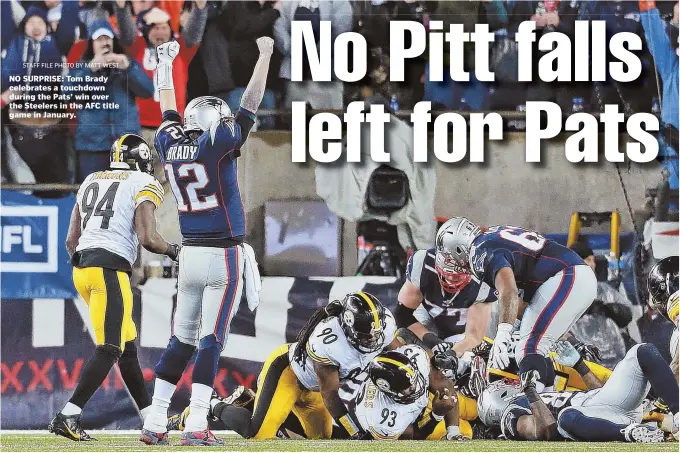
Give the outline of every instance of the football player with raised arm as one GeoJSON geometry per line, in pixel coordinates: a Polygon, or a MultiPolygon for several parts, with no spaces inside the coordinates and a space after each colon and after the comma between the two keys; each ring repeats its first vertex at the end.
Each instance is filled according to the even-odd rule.
{"type": "Polygon", "coordinates": [[[183,246],[179,264],[177,307],[173,320],[173,336],[155,369],[156,379],[151,411],[145,422],[140,440],[151,445],[168,444],[166,424],[168,407],[182,373],[194,353],[198,349],[193,367],[190,412],[180,440],[181,445],[200,446],[219,446],[225,443],[213,435],[208,427],[207,416],[219,359],[226,342],[230,323],[239,306],[243,289],[244,259],[245,216],[237,180],[237,158],[255,120],[255,115],[263,96],[274,42],[267,36],[256,40],[260,54],[249,83],[242,97],[239,109],[234,116],[224,100],[209,96],[193,99],[185,108],[183,124],[176,105],[172,74],[173,59],[179,54],[179,44],[174,40],[157,47],[158,64],[156,74],[163,120],[156,134],[155,143],[178,207],[180,228],[183,238],[183,246]]]}

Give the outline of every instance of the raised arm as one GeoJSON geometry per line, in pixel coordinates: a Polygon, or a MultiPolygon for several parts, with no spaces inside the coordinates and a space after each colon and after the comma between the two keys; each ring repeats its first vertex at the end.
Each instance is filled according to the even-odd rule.
{"type": "Polygon", "coordinates": [[[252,75],[250,80],[242,96],[240,106],[252,114],[256,113],[262,100],[266,86],[269,65],[274,45],[274,39],[267,37],[261,37],[256,40],[260,54],[252,75]]]}
{"type": "Polygon", "coordinates": [[[130,10],[126,5],[126,0],[116,0],[115,13],[119,31],[119,39],[121,44],[126,48],[132,45],[137,35],[137,27],[134,21],[130,10]]]}
{"type": "Polygon", "coordinates": [[[204,32],[208,16],[208,9],[206,6],[206,0],[196,0],[192,9],[188,20],[182,32],[182,37],[189,48],[201,42],[204,32]]]}
{"type": "Polygon", "coordinates": [[[179,53],[180,47],[179,42],[172,40],[157,47],[156,52],[158,61],[156,73],[156,85],[159,91],[161,112],[164,113],[169,110],[177,111],[177,107],[176,100],[173,77],[173,61],[179,53]]]}
{"type": "Polygon", "coordinates": [[[534,440],[549,441],[558,438],[557,427],[557,421],[550,410],[540,397],[535,388],[535,384],[539,377],[538,372],[534,370],[521,374],[520,379],[521,385],[529,402],[531,409],[531,415],[523,415],[518,422],[517,427],[521,434],[523,439],[528,440],[534,440]]]}

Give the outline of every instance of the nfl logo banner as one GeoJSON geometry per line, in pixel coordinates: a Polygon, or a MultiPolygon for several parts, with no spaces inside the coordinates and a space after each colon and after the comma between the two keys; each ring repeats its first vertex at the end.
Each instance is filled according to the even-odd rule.
{"type": "Polygon", "coordinates": [[[0,219],[0,270],[2,279],[1,298],[6,299],[57,298],[72,298],[76,296],[71,276],[71,267],[65,245],[71,211],[75,202],[75,196],[71,195],[60,199],[43,199],[26,194],[3,190],[1,194],[0,219]]]}

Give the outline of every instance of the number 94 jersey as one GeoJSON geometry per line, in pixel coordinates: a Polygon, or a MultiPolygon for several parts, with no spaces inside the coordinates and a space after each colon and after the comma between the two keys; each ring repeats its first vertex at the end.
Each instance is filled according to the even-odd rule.
{"type": "MultiPolygon", "coordinates": [[[[372,381],[368,379],[366,374],[366,379],[357,390],[352,399],[346,403],[348,410],[353,411],[362,428],[373,436],[375,440],[397,439],[409,426],[415,422],[428,405],[429,399],[427,391],[415,401],[409,404],[403,404],[397,403],[375,386],[372,381]]],[[[419,373],[423,374],[426,388],[429,387],[429,380],[430,366],[427,354],[425,350],[415,345],[406,345],[395,349],[416,361],[419,373]]]]}
{"type": "Polygon", "coordinates": [[[470,252],[470,268],[475,276],[495,290],[495,278],[498,271],[505,267],[511,267],[519,290],[524,290],[524,302],[529,303],[537,289],[547,280],[567,267],[585,264],[576,252],[551,240],[547,239],[538,233],[513,226],[493,226],[474,240],[470,252]]]}
{"type": "Polygon", "coordinates": [[[338,317],[332,317],[319,323],[310,336],[306,347],[307,357],[304,366],[295,361],[293,355],[298,343],[291,345],[289,355],[291,367],[301,384],[309,390],[319,391],[318,377],[314,369],[314,361],[329,365],[337,366],[339,370],[339,377],[342,384],[358,375],[368,364],[375,357],[386,347],[391,343],[396,331],[396,324],[392,314],[386,310],[385,315],[385,323],[384,342],[383,346],[373,353],[362,353],[352,346],[347,340],[338,317]]]}
{"type": "Polygon", "coordinates": [[[77,192],[77,203],[80,211],[82,232],[76,250],[81,251],[86,249],[99,248],[109,251],[127,260],[131,265],[136,261],[139,242],[134,226],[135,210],[143,201],[151,201],[157,208],[162,204],[164,193],[162,186],[152,175],[139,171],[117,170],[107,170],[93,173],[87,176],[77,192]]]}

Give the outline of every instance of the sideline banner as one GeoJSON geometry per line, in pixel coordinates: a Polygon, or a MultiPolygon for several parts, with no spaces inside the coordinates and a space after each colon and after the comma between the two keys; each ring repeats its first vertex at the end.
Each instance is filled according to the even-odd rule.
{"type": "Polygon", "coordinates": [[[75,201],[74,194],[58,199],[45,199],[13,191],[4,190],[0,192],[1,260],[0,271],[2,275],[1,298],[6,299],[59,298],[74,298],[76,294],[71,275],[71,267],[65,245],[71,212],[75,201]]]}
{"type": "MultiPolygon", "coordinates": [[[[0,415],[4,429],[45,429],[51,418],[66,402],[75,388],[84,364],[95,351],[87,307],[82,299],[3,299],[0,308],[0,328],[2,333],[1,394],[2,402],[0,415]]],[[[297,333],[314,310],[351,291],[364,290],[373,293],[383,301],[395,301],[401,284],[392,277],[298,278],[273,277],[264,279],[260,305],[255,313],[250,312],[244,299],[234,318],[226,347],[223,352],[214,386],[223,397],[240,384],[253,388],[261,366],[268,354],[286,342],[294,342],[297,333]]],[[[150,279],[144,286],[134,289],[134,318],[138,328],[139,357],[149,392],[153,390],[154,368],[170,336],[170,322],[175,302],[175,281],[168,279],[150,279]]],[[[84,409],[83,421],[86,429],[141,429],[141,420],[116,368],[109,376],[84,409]]],[[[170,413],[180,412],[188,403],[192,369],[189,365],[178,385],[178,391],[172,401],[170,413]]]]}

